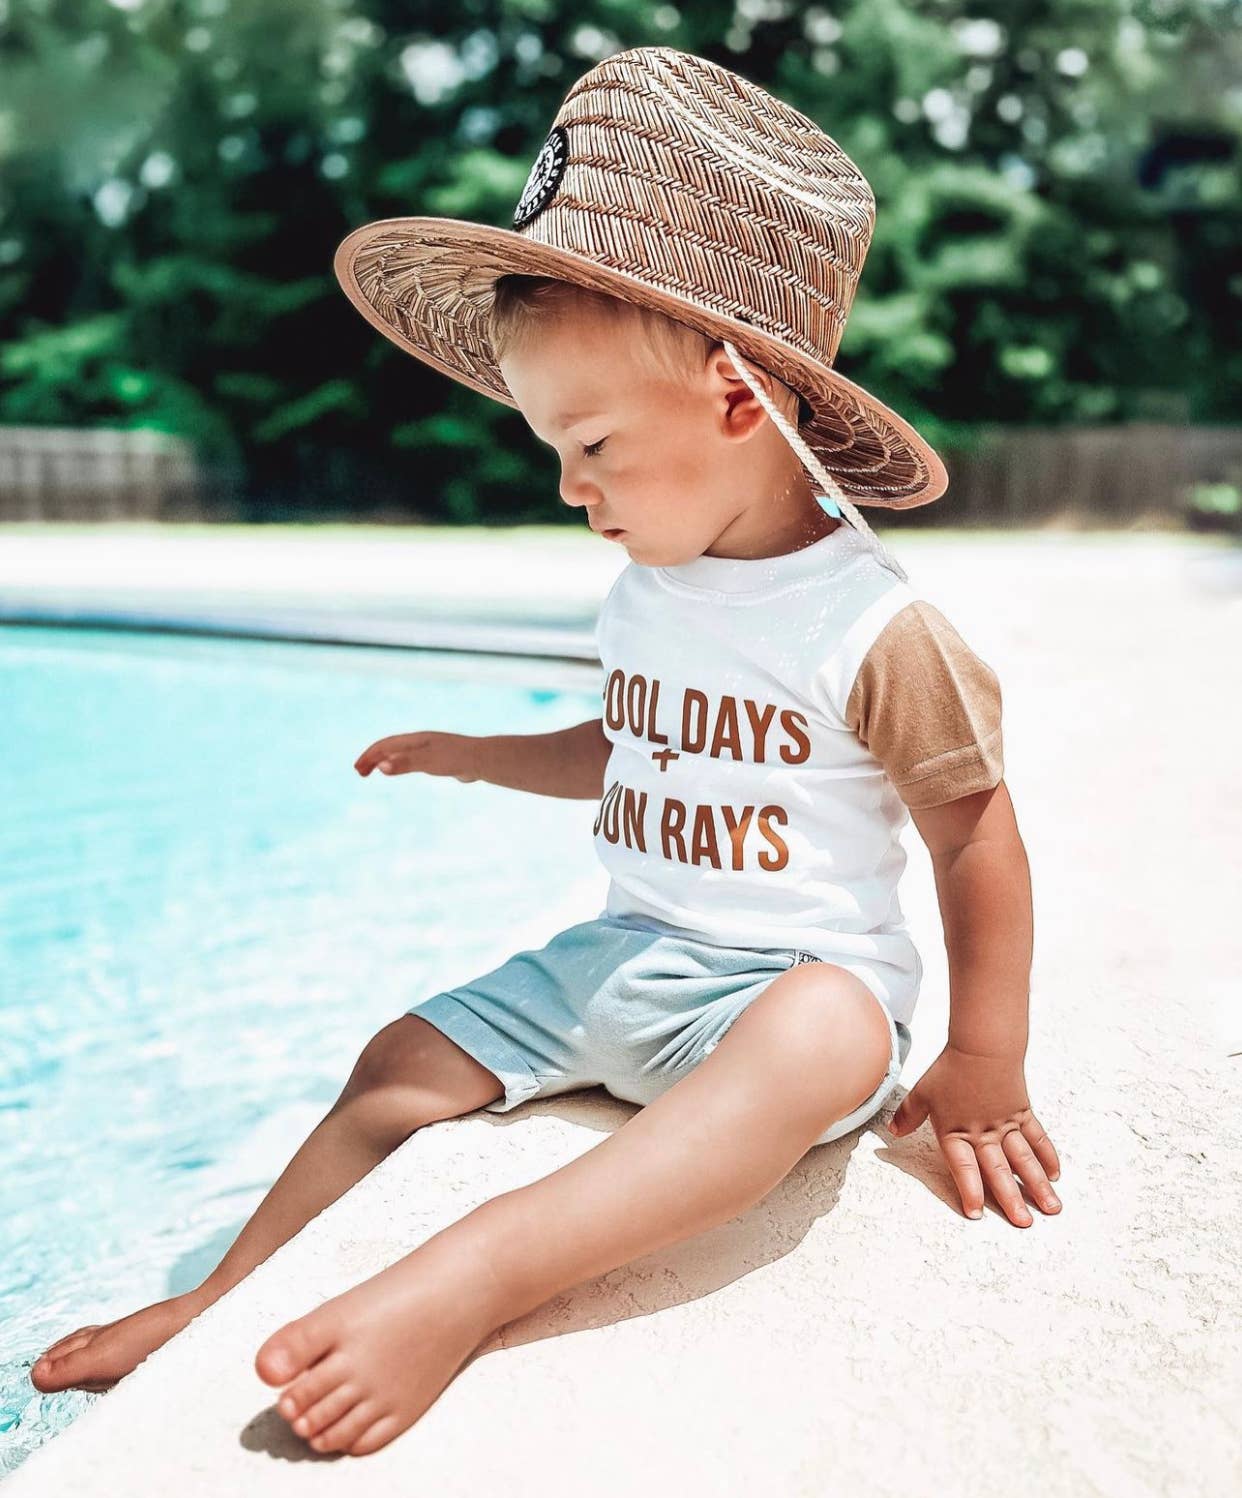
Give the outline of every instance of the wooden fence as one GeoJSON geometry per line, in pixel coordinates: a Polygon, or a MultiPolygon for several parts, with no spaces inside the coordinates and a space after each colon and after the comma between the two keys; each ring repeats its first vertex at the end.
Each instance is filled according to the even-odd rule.
{"type": "Polygon", "coordinates": [[[140,430],[0,426],[0,521],[152,519],[179,513],[197,517],[202,501],[202,474],[191,443],[159,432],[140,430]]]}
{"type": "Polygon", "coordinates": [[[1101,524],[1123,524],[1140,517],[1194,518],[1193,492],[1197,485],[1232,484],[1242,493],[1242,426],[1193,426],[1146,422],[1093,427],[983,429],[978,446],[969,452],[944,454],[951,482],[943,500],[926,508],[929,523],[938,523],[935,512],[942,503],[956,523],[1018,525],[1074,514],[1101,524]]]}
{"type": "MultiPolygon", "coordinates": [[[[1140,517],[1193,518],[1190,494],[1196,484],[1242,485],[1242,427],[1187,427],[1159,422],[1102,427],[984,429],[971,451],[943,452],[951,483],[943,499],[926,507],[884,513],[885,524],[1023,525],[1073,515],[1092,522],[1124,524],[1140,517]]],[[[264,516],[264,494],[249,491],[240,472],[202,466],[188,441],[144,430],[0,427],[0,520],[216,520],[264,516]]],[[[334,454],[332,468],[341,474],[342,511],[364,520],[367,511],[344,497],[367,493],[368,485],[350,483],[348,454],[334,454]]]]}

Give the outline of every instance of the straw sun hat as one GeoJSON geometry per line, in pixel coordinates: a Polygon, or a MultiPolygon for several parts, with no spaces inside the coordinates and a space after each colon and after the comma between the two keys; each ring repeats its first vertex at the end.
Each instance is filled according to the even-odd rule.
{"type": "Polygon", "coordinates": [[[946,468],[931,447],[892,410],[832,368],[874,228],[875,200],[867,181],[850,157],[813,121],[741,76],[711,61],[666,47],[639,47],[606,57],[570,88],[531,170],[509,229],[435,216],[381,219],[351,231],[335,251],[334,272],[350,301],[387,339],[443,373],[513,408],[517,406],[491,351],[488,320],[495,279],[508,273],[559,278],[658,311],[723,343],[737,369],[807,468],[885,563],[904,580],[906,575],[851,503],[902,509],[932,502],[947,488],[946,468]],[[746,358],[804,397],[813,415],[795,431],[740,361],[746,358]]]}

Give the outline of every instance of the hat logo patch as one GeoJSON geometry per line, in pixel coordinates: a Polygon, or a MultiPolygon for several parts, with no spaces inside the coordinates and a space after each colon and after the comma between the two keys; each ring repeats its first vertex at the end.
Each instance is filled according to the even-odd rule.
{"type": "Polygon", "coordinates": [[[513,217],[514,227],[520,228],[538,214],[553,196],[563,174],[568,158],[568,143],[566,131],[560,126],[553,126],[533,165],[513,217]]]}

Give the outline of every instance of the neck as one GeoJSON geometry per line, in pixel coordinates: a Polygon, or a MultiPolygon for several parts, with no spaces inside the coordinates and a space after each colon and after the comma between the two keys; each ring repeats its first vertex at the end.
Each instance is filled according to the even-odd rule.
{"type": "Polygon", "coordinates": [[[816,499],[817,492],[800,467],[793,478],[786,471],[775,488],[766,491],[766,497],[745,502],[703,555],[743,560],[783,555],[810,545],[836,530],[844,521],[826,513],[816,499]]]}

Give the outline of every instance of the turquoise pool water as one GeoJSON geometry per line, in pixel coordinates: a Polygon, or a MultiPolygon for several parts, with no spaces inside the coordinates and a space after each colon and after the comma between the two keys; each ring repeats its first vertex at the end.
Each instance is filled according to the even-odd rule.
{"type": "Polygon", "coordinates": [[[598,712],[598,685],[587,668],[565,672],[578,686],[530,689],[508,664],[377,649],[13,626],[0,628],[0,1135],[6,1169],[0,1218],[0,1473],[8,1472],[102,1395],[74,1390],[43,1396],[29,1383],[28,1367],[46,1345],[79,1326],[109,1320],[198,1284],[220,1258],[297,1146],[335,1099],[368,1036],[423,996],[491,967],[515,947],[506,934],[547,914],[549,937],[574,893],[599,875],[590,836],[596,805],[423,775],[358,777],[352,762],[373,739],[422,727],[473,733],[537,733],[572,725],[598,712]]]}

